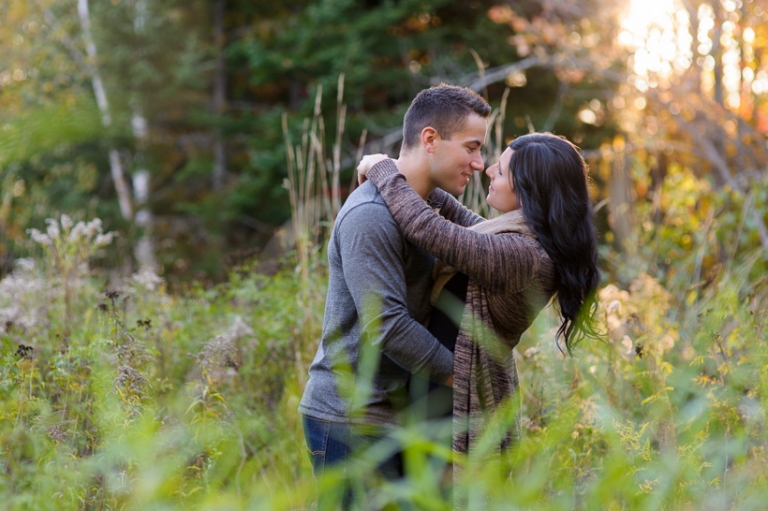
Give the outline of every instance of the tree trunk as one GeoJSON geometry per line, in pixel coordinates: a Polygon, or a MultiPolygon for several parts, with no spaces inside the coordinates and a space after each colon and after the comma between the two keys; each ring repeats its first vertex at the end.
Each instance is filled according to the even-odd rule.
{"type": "Polygon", "coordinates": [[[220,125],[222,116],[225,110],[226,94],[226,69],[224,56],[225,44],[224,16],[226,9],[226,0],[218,0],[214,6],[214,39],[217,50],[213,88],[213,105],[219,125],[216,130],[213,147],[214,156],[213,185],[214,190],[220,190],[226,178],[226,153],[220,125]]]}
{"type": "MultiPolygon", "coordinates": [[[[97,60],[97,50],[91,33],[88,0],[78,0],[78,15],[86,46],[87,57],[90,61],[91,81],[104,128],[109,128],[112,121],[106,91],[98,69],[97,60]]],[[[133,217],[130,194],[118,152],[115,148],[109,148],[109,159],[111,174],[118,197],[121,213],[124,219],[131,221],[133,217]]]]}
{"type": "Polygon", "coordinates": [[[622,253],[631,255],[636,253],[635,235],[633,230],[632,207],[633,200],[632,193],[632,180],[629,174],[629,157],[626,151],[625,143],[622,137],[617,137],[613,144],[613,152],[611,156],[611,171],[609,184],[610,202],[610,213],[609,220],[611,229],[615,235],[614,244],[622,253]]]}
{"type": "Polygon", "coordinates": [[[689,33],[691,37],[691,42],[690,49],[692,57],[692,64],[687,72],[687,76],[690,81],[691,90],[697,92],[701,93],[701,71],[696,62],[699,52],[698,48],[699,44],[698,39],[699,24],[698,11],[698,6],[690,1],[684,1],[683,4],[689,15],[689,33]]]}
{"type": "MultiPolygon", "coordinates": [[[[752,125],[759,130],[760,124],[760,97],[750,91],[752,100],[752,125]]],[[[761,62],[763,57],[763,51],[759,49],[754,50],[755,53],[754,58],[757,63],[761,62]]]]}
{"type": "Polygon", "coordinates": [[[132,175],[135,203],[138,210],[135,217],[135,223],[141,231],[141,237],[134,248],[134,254],[140,271],[150,271],[156,274],[158,269],[155,256],[154,244],[152,239],[153,223],[153,216],[149,208],[150,174],[145,167],[144,154],[148,136],[147,121],[138,107],[134,107],[132,122],[133,133],[137,143],[137,153],[134,159],[139,162],[139,167],[132,175]]]}
{"type": "Polygon", "coordinates": [[[757,105],[758,100],[757,96],[753,93],[751,88],[760,65],[760,52],[753,43],[747,42],[745,35],[746,30],[752,28],[753,22],[747,1],[742,4],[739,23],[740,73],[740,96],[741,100],[740,109],[740,114],[752,128],[756,128],[758,125],[755,106],[757,105]],[[745,71],[749,69],[755,72],[750,80],[745,80],[745,71]]]}
{"type": "Polygon", "coordinates": [[[723,68],[723,50],[721,42],[723,20],[722,19],[722,8],[720,4],[720,0],[712,0],[711,4],[713,11],[713,17],[714,25],[712,38],[713,42],[711,53],[714,59],[714,98],[715,102],[722,106],[724,105],[723,68]]]}
{"type": "Polygon", "coordinates": [[[744,32],[749,26],[747,4],[743,1],[739,17],[738,29],[739,59],[739,77],[738,88],[740,100],[739,112],[745,112],[745,104],[748,100],[748,85],[744,79],[744,72],[748,65],[746,51],[747,43],[744,36],[744,32]]]}
{"type": "MultiPolygon", "coordinates": [[[[133,158],[137,165],[132,177],[135,203],[137,210],[135,220],[136,226],[141,230],[141,236],[134,248],[134,255],[139,267],[140,272],[149,271],[157,274],[158,268],[156,261],[154,244],[152,238],[154,223],[154,218],[149,207],[150,189],[150,173],[147,169],[146,154],[148,142],[148,122],[142,111],[138,98],[133,98],[132,103],[133,116],[131,122],[132,130],[136,143],[136,152],[133,158]]],[[[148,16],[146,0],[137,0],[134,6],[134,31],[140,34],[144,32],[144,27],[148,16]]]]}
{"type": "MultiPolygon", "coordinates": [[[[713,68],[714,82],[713,101],[725,109],[723,75],[723,46],[721,42],[721,38],[723,33],[723,11],[720,0],[710,0],[714,25],[712,33],[712,47],[710,53],[714,60],[714,70],[713,68]]],[[[728,172],[728,158],[725,152],[725,146],[724,141],[727,137],[722,126],[718,124],[706,128],[707,134],[715,151],[718,155],[725,163],[726,172],[728,172]]],[[[718,189],[722,188],[730,178],[725,176],[722,171],[718,172],[713,172],[713,178],[718,189]]]]}

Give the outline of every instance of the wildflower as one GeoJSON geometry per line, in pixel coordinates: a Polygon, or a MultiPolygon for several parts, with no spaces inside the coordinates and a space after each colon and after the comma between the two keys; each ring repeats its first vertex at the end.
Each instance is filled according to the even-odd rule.
{"type": "Polygon", "coordinates": [[[94,242],[94,246],[98,247],[102,247],[110,244],[117,235],[118,234],[114,232],[110,232],[105,234],[98,234],[94,242]]]}
{"type": "Polygon", "coordinates": [[[125,342],[121,344],[117,347],[116,353],[119,363],[134,367],[140,367],[149,361],[153,360],[153,356],[144,344],[129,333],[125,332],[125,342]]]}
{"type": "Polygon", "coordinates": [[[78,222],[70,232],[68,237],[70,242],[77,242],[86,237],[87,232],[86,231],[86,225],[82,222],[78,222]]]}
{"type": "Polygon", "coordinates": [[[155,291],[159,287],[164,284],[163,278],[158,275],[153,271],[148,269],[146,269],[133,275],[132,280],[140,287],[148,291],[155,291]]]}
{"type": "Polygon", "coordinates": [[[41,245],[45,246],[49,246],[53,244],[51,237],[47,234],[42,234],[39,230],[32,228],[34,229],[28,229],[27,231],[33,241],[41,245]]]}
{"type": "Polygon", "coordinates": [[[21,259],[15,262],[15,269],[0,282],[0,334],[7,332],[11,327],[23,331],[28,330],[38,323],[38,317],[40,313],[40,306],[36,299],[42,295],[45,296],[49,291],[50,286],[34,274],[34,263],[28,259],[21,259]]]}
{"type": "Polygon", "coordinates": [[[233,376],[240,365],[238,361],[239,355],[238,340],[254,335],[254,331],[238,316],[228,330],[205,343],[202,350],[195,356],[205,373],[214,380],[219,380],[226,376],[233,376]]]}
{"type": "Polygon", "coordinates": [[[28,346],[23,344],[19,344],[15,354],[20,358],[29,360],[33,358],[32,353],[34,349],[32,346],[28,346]]]}
{"type": "Polygon", "coordinates": [[[236,369],[238,366],[235,360],[238,351],[233,338],[224,334],[215,337],[207,342],[196,358],[207,374],[217,379],[223,376],[224,369],[229,367],[236,369]]]}
{"type": "Polygon", "coordinates": [[[621,344],[625,349],[625,350],[622,354],[626,356],[630,356],[632,354],[633,350],[633,343],[630,337],[626,335],[622,338],[621,344]]]}
{"type": "Polygon", "coordinates": [[[86,235],[91,238],[93,235],[98,234],[102,232],[102,222],[100,218],[96,218],[90,222],[86,226],[86,235]]]}
{"type": "Polygon", "coordinates": [[[17,271],[21,273],[29,273],[33,272],[35,268],[35,264],[33,260],[28,258],[21,258],[16,260],[14,264],[17,271]]]}
{"type": "Polygon", "coordinates": [[[227,334],[237,339],[248,336],[254,335],[254,331],[246,324],[240,316],[237,316],[234,321],[232,326],[228,329],[227,334]]]}
{"type": "Polygon", "coordinates": [[[65,231],[69,232],[69,231],[72,227],[74,223],[71,218],[67,215],[63,214],[60,221],[62,227],[65,231]]]}
{"type": "Polygon", "coordinates": [[[55,442],[59,443],[60,442],[66,440],[67,436],[65,432],[60,429],[57,425],[49,427],[46,433],[49,438],[55,442]]]}
{"type": "Polygon", "coordinates": [[[49,237],[53,240],[59,238],[60,234],[60,229],[58,224],[55,219],[48,218],[50,219],[46,219],[46,223],[48,224],[47,233],[49,237]]]}
{"type": "Polygon", "coordinates": [[[95,254],[98,249],[112,242],[117,234],[114,232],[102,233],[101,220],[96,219],[88,223],[78,222],[76,225],[69,215],[62,215],[59,221],[51,218],[46,219],[47,228],[45,234],[36,229],[31,229],[27,231],[33,241],[43,246],[48,256],[50,265],[53,272],[63,276],[70,281],[87,272],[89,259],[95,254]]]}
{"type": "Polygon", "coordinates": [[[118,367],[118,374],[113,383],[117,388],[132,394],[141,394],[143,390],[143,387],[149,383],[146,377],[139,370],[127,365],[122,365],[118,367]]]}

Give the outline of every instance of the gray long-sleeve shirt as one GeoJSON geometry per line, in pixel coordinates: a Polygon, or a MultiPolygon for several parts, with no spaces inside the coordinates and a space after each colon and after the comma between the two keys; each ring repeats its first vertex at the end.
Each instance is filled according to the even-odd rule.
{"type": "Polygon", "coordinates": [[[429,313],[428,298],[432,283],[431,274],[434,258],[404,239],[376,188],[371,183],[365,183],[349,196],[337,217],[328,246],[329,280],[321,344],[309,371],[310,377],[299,407],[301,413],[314,418],[335,421],[384,425],[397,425],[398,397],[404,396],[405,386],[410,373],[419,372],[438,382],[445,381],[452,372],[453,355],[428,332],[422,323],[429,313]],[[369,364],[376,369],[372,375],[361,368],[369,364]]]}

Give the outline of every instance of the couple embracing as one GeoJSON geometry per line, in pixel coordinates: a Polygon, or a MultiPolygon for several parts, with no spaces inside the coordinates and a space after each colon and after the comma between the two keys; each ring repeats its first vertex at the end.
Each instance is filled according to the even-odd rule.
{"type": "MultiPolygon", "coordinates": [[[[597,250],[587,183],[587,168],[577,148],[565,139],[546,133],[524,135],[511,142],[498,161],[484,171],[490,179],[487,202],[502,214],[488,221],[465,208],[453,197],[462,193],[474,173],[485,168],[480,152],[487,135],[488,102],[469,89],[442,84],[419,92],[404,116],[402,149],[396,161],[377,155],[365,157],[358,168],[362,185],[348,197],[336,220],[328,247],[329,279],[322,338],[299,409],[316,476],[333,465],[351,471],[355,453],[376,441],[393,441],[388,433],[403,422],[405,411],[426,405],[449,417],[453,449],[457,459],[472,452],[494,412],[513,403],[519,386],[513,351],[523,333],[549,301],[555,299],[562,319],[558,334],[568,350],[584,336],[593,336],[594,292],[598,283],[597,250]],[[367,392],[356,394],[354,382],[373,347],[378,354],[367,392]]],[[[503,456],[519,436],[519,421],[514,419],[495,439],[495,452],[503,456]]],[[[396,446],[379,466],[380,474],[393,480],[403,475],[402,461],[396,446]]]]}

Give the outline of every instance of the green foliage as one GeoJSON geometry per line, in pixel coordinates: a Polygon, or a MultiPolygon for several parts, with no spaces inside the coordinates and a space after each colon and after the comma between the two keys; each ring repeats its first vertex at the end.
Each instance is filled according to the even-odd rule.
{"type": "MultiPolygon", "coordinates": [[[[444,471],[451,454],[435,426],[412,420],[393,433],[404,449],[408,479],[393,485],[375,476],[376,463],[392,452],[386,443],[361,453],[356,470],[346,475],[331,471],[316,484],[312,476],[296,407],[320,332],[326,269],[313,258],[306,273],[288,266],[270,277],[247,265],[230,273],[228,281],[210,289],[191,284],[177,296],[169,295],[162,280],[148,273],[106,287],[82,266],[100,251],[96,223],[76,225],[64,217],[33,237],[46,248],[39,260],[22,264],[0,283],[0,460],[4,474],[0,494],[8,509],[156,509],[305,509],[322,496],[319,509],[334,509],[343,484],[356,489],[355,506],[399,509],[407,503],[426,509],[451,509],[453,494],[489,509],[701,509],[714,504],[723,509],[760,509],[765,498],[767,362],[765,281],[752,279],[756,259],[723,272],[692,299],[669,292],[656,278],[641,274],[625,289],[609,284],[599,292],[605,342],[581,345],[574,358],[565,358],[554,346],[555,317],[549,309],[538,319],[519,346],[522,389],[523,440],[500,468],[477,457],[454,461],[465,465],[457,487],[448,484],[444,471]]],[[[493,419],[488,440],[511,423],[514,405],[493,419]]]]}
{"type": "MultiPolygon", "coordinates": [[[[0,270],[7,273],[13,260],[28,255],[23,239],[24,230],[60,214],[96,216],[121,234],[121,242],[110,256],[116,267],[131,257],[133,241],[143,234],[133,219],[124,219],[118,205],[107,150],[118,150],[130,193],[131,175],[140,168],[151,173],[148,208],[156,221],[151,227],[163,273],[181,280],[202,274],[221,282],[226,273],[218,262],[231,251],[267,244],[271,228],[284,224],[291,213],[283,183],[288,174],[282,124],[284,116],[294,141],[300,140],[305,118],[312,115],[317,91],[322,90],[324,103],[332,104],[339,91],[339,76],[344,75],[346,115],[326,115],[321,144],[331,146],[343,117],[338,144],[341,197],[347,196],[362,133],[373,143],[399,130],[406,107],[418,91],[440,81],[467,85],[483,73],[531,55],[568,55],[572,32],[586,36],[602,35],[603,47],[611,41],[612,23],[579,24],[582,16],[612,19],[615,11],[589,2],[574,11],[550,10],[546,1],[518,5],[515,24],[491,15],[499,2],[484,0],[460,4],[443,0],[352,1],[348,0],[295,0],[287,2],[122,1],[88,2],[97,60],[85,59],[84,39],[75,4],[58,0],[32,2],[12,0],[0,10],[3,21],[0,40],[9,50],[8,67],[0,70],[0,125],[5,135],[0,142],[0,203],[10,209],[0,208],[0,270]],[[93,104],[93,69],[98,69],[108,99],[111,124],[105,127],[93,104]],[[227,176],[221,189],[212,187],[216,140],[224,141],[227,176]],[[147,137],[136,136],[131,126],[136,113],[147,122],[147,137]],[[214,82],[225,84],[224,105],[212,105],[214,82]],[[214,28],[215,10],[224,5],[222,25],[214,28]],[[5,181],[22,182],[11,195],[5,181]],[[212,36],[219,27],[224,33],[220,40],[212,36]]],[[[523,81],[511,88],[503,132],[506,137],[527,132],[530,126],[551,129],[594,147],[615,128],[607,109],[602,107],[599,126],[584,126],[575,115],[593,100],[604,107],[614,85],[605,81],[583,80],[584,74],[556,72],[550,64],[525,70],[523,81]]],[[[500,77],[483,90],[495,109],[508,89],[500,77]]],[[[397,152],[397,139],[370,150],[397,152]]],[[[609,52],[592,50],[602,61],[612,58],[609,52]]]]}
{"type": "MultiPolygon", "coordinates": [[[[231,275],[230,283],[211,289],[189,288],[181,299],[169,296],[156,275],[137,275],[108,292],[98,291],[102,284],[68,268],[83,270],[82,264],[102,241],[71,235],[89,226],[77,227],[64,218],[61,223],[51,221],[48,233],[33,234],[47,248],[39,269],[24,264],[2,282],[1,304],[2,374],[0,434],[3,440],[3,500],[12,508],[134,507],[144,509],[165,504],[184,508],[217,499],[218,492],[242,494],[242,505],[257,486],[263,492],[275,481],[293,481],[305,463],[295,412],[296,400],[309,354],[302,351],[300,339],[316,338],[319,321],[316,311],[296,303],[300,282],[289,269],[269,279],[244,267],[231,275]],[[78,296],[67,314],[62,314],[60,285],[78,296]],[[46,282],[54,282],[54,291],[46,293],[46,282]]],[[[306,297],[317,304],[322,282],[314,281],[306,297]]]]}
{"type": "MultiPolygon", "coordinates": [[[[420,90],[441,81],[466,85],[478,76],[478,66],[493,69],[522,59],[513,42],[519,29],[492,19],[491,12],[499,2],[483,1],[460,3],[435,0],[364,2],[322,0],[310,2],[292,2],[281,10],[268,1],[246,13],[238,9],[238,22],[244,20],[241,36],[231,41],[227,48],[232,100],[248,104],[257,115],[250,118],[237,112],[230,126],[246,133],[249,166],[238,178],[245,187],[236,192],[239,205],[260,204],[259,218],[287,218],[288,212],[283,201],[282,213],[273,203],[286,172],[279,113],[288,113],[290,131],[298,140],[304,118],[311,116],[317,90],[322,87],[325,105],[336,96],[339,74],[344,74],[344,103],[348,106],[341,148],[343,159],[353,162],[362,131],[367,130],[369,142],[399,129],[407,106],[420,90]],[[268,208],[262,205],[266,196],[270,199],[268,208]]],[[[602,138],[615,130],[609,115],[603,116],[599,128],[583,127],[575,114],[593,98],[607,96],[613,86],[607,82],[569,80],[561,86],[562,77],[544,65],[527,70],[527,85],[513,87],[507,106],[507,121],[503,131],[506,138],[529,132],[529,120],[536,129],[553,129],[588,146],[597,146],[602,138]],[[553,108],[562,99],[566,102],[553,108]]],[[[507,86],[498,80],[485,90],[492,105],[497,108],[507,86]]],[[[581,31],[577,20],[554,19],[545,23],[565,25],[562,42],[571,30],[581,31]]],[[[333,119],[326,118],[326,143],[337,130],[333,119]]],[[[352,164],[342,167],[342,183],[350,182],[352,164]]],[[[557,41],[539,53],[556,53],[562,49],[557,41]]],[[[531,1],[530,16],[536,17],[543,6],[531,1]]],[[[587,10],[591,16],[600,8],[601,16],[613,10],[595,6],[587,10]]],[[[394,155],[399,147],[397,143],[385,149],[394,155]]]]}
{"type": "Polygon", "coordinates": [[[0,139],[0,168],[12,162],[28,160],[35,156],[53,150],[58,144],[74,144],[94,138],[98,135],[98,111],[93,103],[81,99],[78,103],[70,105],[50,105],[25,111],[23,115],[3,120],[2,129],[4,135],[0,139]]]}

